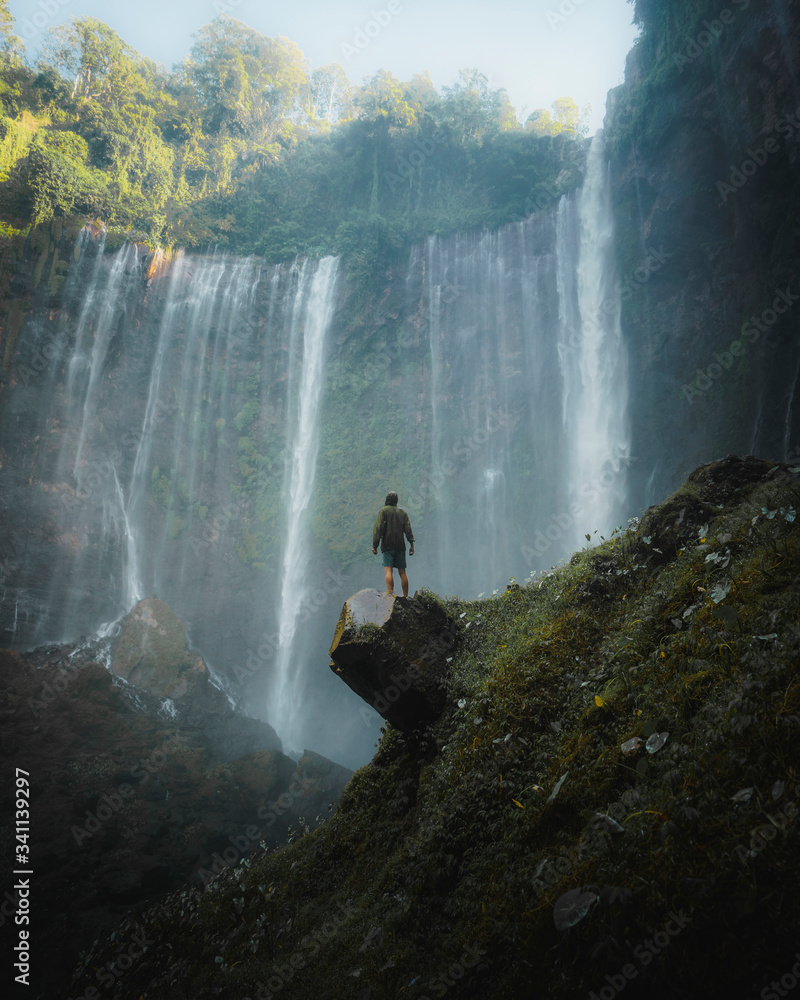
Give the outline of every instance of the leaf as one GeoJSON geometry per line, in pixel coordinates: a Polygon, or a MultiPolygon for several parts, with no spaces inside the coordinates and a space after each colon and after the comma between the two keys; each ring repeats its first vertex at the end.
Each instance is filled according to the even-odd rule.
{"type": "Polygon", "coordinates": [[[382,935],[382,928],[379,926],[375,926],[370,930],[359,949],[362,952],[366,950],[374,939],[377,943],[379,949],[382,947],[383,940],[382,935]]]}
{"type": "Polygon", "coordinates": [[[727,579],[724,583],[716,585],[712,591],[710,596],[715,603],[720,603],[729,593],[731,586],[731,581],[727,579]]]}
{"type": "Polygon", "coordinates": [[[738,609],[730,606],[721,606],[713,609],[714,616],[725,622],[727,627],[732,627],[738,620],[739,614],[738,609]]]}
{"type": "Polygon", "coordinates": [[[622,744],[620,748],[623,754],[631,754],[644,744],[644,740],[637,736],[638,737],[633,737],[622,744]]]}
{"type": "Polygon", "coordinates": [[[525,806],[517,800],[512,798],[512,802],[520,808],[525,810],[525,806]]]}
{"type": "Polygon", "coordinates": [[[625,833],[624,828],[615,820],[609,815],[598,812],[591,818],[590,825],[593,829],[604,830],[616,833],[625,833]]]}
{"type": "Polygon", "coordinates": [[[653,733],[657,731],[657,723],[652,720],[648,720],[643,727],[643,736],[646,738],[653,734],[653,733]]]}
{"type": "Polygon", "coordinates": [[[669,734],[667,731],[662,733],[653,733],[647,740],[645,744],[645,748],[649,754],[653,754],[662,748],[668,739],[669,734]]]}
{"type": "Polygon", "coordinates": [[[648,767],[648,761],[646,757],[642,757],[638,762],[636,768],[637,773],[643,778],[647,775],[648,767]]]}
{"type": "Polygon", "coordinates": [[[596,893],[589,891],[583,891],[579,887],[561,895],[554,905],[554,922],[557,930],[564,931],[575,925],[586,916],[591,908],[599,898],[596,893]]]}
{"type": "Polygon", "coordinates": [[[604,701],[602,697],[596,694],[594,700],[596,706],[600,708],[604,707],[606,703],[604,701]]]}
{"type": "Polygon", "coordinates": [[[731,797],[731,801],[739,803],[745,803],[749,801],[754,791],[754,786],[753,786],[739,790],[736,794],[731,797]]]}
{"type": "Polygon", "coordinates": [[[567,777],[569,772],[565,772],[562,776],[557,782],[547,800],[547,805],[554,801],[557,795],[564,783],[567,777]]]}

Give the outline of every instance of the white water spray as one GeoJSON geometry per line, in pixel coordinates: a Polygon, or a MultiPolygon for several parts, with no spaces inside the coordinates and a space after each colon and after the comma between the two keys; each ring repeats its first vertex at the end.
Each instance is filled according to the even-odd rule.
{"type": "Polygon", "coordinates": [[[323,363],[326,335],[333,313],[339,258],[328,257],[321,260],[311,276],[314,265],[307,260],[301,265],[291,332],[292,341],[297,340],[302,326],[302,353],[298,346],[299,384],[296,375],[290,388],[290,462],[288,474],[286,542],[283,555],[279,624],[279,644],[270,712],[273,723],[290,749],[296,749],[302,712],[301,698],[304,676],[304,665],[295,661],[293,653],[298,625],[311,588],[309,572],[307,514],[314,482],[318,444],[318,414],[323,388],[323,363]]]}

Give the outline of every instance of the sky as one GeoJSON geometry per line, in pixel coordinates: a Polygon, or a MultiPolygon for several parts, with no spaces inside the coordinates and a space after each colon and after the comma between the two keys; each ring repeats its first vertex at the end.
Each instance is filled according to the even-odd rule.
{"type": "Polygon", "coordinates": [[[237,18],[268,37],[283,36],[296,43],[314,68],[330,63],[340,63],[352,84],[359,84],[383,68],[404,81],[427,69],[437,89],[455,83],[460,69],[475,67],[487,76],[491,87],[504,87],[522,120],[536,108],[548,108],[557,97],[572,96],[581,107],[591,103],[590,134],[602,126],[607,91],[623,82],[625,58],[638,32],[631,23],[633,8],[626,0],[500,0],[492,4],[482,0],[375,0],[371,2],[320,0],[276,4],[263,0],[137,0],[133,3],[116,0],[10,0],[9,8],[16,21],[15,32],[23,39],[31,62],[35,60],[48,28],[74,17],[93,16],[105,22],[140,53],[170,69],[190,52],[193,34],[221,13],[237,18]]]}

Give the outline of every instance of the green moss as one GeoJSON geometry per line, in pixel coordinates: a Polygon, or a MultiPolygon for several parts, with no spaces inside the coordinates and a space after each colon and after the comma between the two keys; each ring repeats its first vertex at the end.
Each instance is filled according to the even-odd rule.
{"type": "Polygon", "coordinates": [[[168,536],[172,539],[177,538],[183,531],[186,526],[184,521],[179,517],[175,515],[170,515],[168,526],[168,536]]]}

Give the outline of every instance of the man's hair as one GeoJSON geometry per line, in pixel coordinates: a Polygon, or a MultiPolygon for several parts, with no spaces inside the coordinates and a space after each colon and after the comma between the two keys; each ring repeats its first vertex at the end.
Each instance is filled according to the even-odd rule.
{"type": "Polygon", "coordinates": [[[391,491],[387,493],[385,500],[385,504],[395,506],[398,504],[398,495],[396,491],[391,491]]]}

